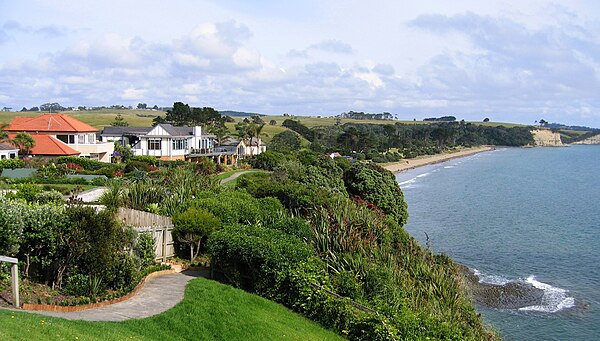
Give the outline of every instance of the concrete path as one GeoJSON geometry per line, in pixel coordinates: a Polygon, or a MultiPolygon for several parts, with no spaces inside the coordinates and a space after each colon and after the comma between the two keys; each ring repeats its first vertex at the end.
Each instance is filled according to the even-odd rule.
{"type": "Polygon", "coordinates": [[[240,176],[247,173],[253,172],[257,172],[257,170],[246,170],[248,171],[244,171],[238,172],[233,174],[227,178],[221,180],[220,184],[222,185],[234,180],[240,176]]]}
{"type": "Polygon", "coordinates": [[[187,284],[190,280],[200,276],[205,277],[208,275],[207,271],[183,271],[185,272],[163,275],[150,279],[136,295],[129,299],[124,301],[103,307],[68,313],[39,311],[26,311],[28,312],[74,320],[97,321],[122,321],[130,319],[136,319],[148,317],[161,313],[172,308],[183,299],[184,291],[187,284]]]}
{"type": "Polygon", "coordinates": [[[108,188],[104,187],[99,187],[93,189],[87,190],[77,194],[76,199],[80,199],[84,202],[91,202],[98,201],[101,196],[107,191],[109,190],[108,188]]]}

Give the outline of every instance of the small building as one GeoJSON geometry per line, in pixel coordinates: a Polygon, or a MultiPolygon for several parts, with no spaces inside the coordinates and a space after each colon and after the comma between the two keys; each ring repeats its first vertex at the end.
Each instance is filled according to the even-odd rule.
{"type": "Polygon", "coordinates": [[[0,143],[0,160],[7,159],[13,159],[18,157],[18,148],[17,148],[12,145],[4,143],[0,143]]]}
{"type": "Polygon", "coordinates": [[[52,114],[48,113],[32,117],[15,117],[10,124],[5,130],[12,139],[19,132],[25,132],[32,136],[35,141],[35,145],[30,151],[30,155],[37,156],[47,156],[51,157],[72,155],[90,158],[103,162],[110,162],[114,147],[114,143],[104,143],[96,140],[97,129],[89,125],[64,114],[52,114]]]}

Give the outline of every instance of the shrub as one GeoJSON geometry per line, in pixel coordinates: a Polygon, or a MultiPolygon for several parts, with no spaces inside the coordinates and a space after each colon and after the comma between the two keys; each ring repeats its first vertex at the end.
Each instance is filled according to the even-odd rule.
{"type": "MultiPolygon", "coordinates": [[[[94,171],[99,169],[106,165],[106,164],[98,161],[87,158],[74,156],[60,156],[56,158],[56,164],[65,164],[67,165],[71,164],[71,167],[75,167],[75,165],[83,167],[83,169],[88,170],[94,171]]],[[[76,167],[72,169],[77,169],[76,167]]]]}
{"type": "Polygon", "coordinates": [[[216,216],[225,224],[232,224],[239,223],[243,224],[266,223],[272,221],[271,216],[284,207],[274,198],[262,200],[255,199],[250,195],[242,191],[224,191],[219,193],[209,192],[203,192],[199,194],[197,199],[192,202],[192,206],[204,208],[216,216]]]}
{"type": "Polygon", "coordinates": [[[44,191],[38,186],[34,184],[28,183],[24,183],[22,184],[16,184],[15,186],[18,192],[14,193],[10,193],[6,194],[6,198],[11,198],[20,199],[24,200],[28,202],[35,202],[37,195],[44,191]]]}
{"type": "Polygon", "coordinates": [[[293,267],[298,263],[306,260],[313,255],[313,251],[298,239],[283,232],[271,229],[254,226],[246,226],[236,225],[227,227],[212,234],[208,242],[208,247],[211,258],[211,265],[219,270],[237,286],[264,296],[274,295],[275,273],[289,267],[293,267]]]}
{"type": "Polygon", "coordinates": [[[173,217],[173,221],[174,227],[173,232],[174,240],[189,247],[190,253],[190,262],[192,262],[197,256],[200,250],[202,239],[208,237],[221,226],[221,220],[205,209],[192,207],[180,214],[173,217]]]}
{"type": "Polygon", "coordinates": [[[285,155],[281,153],[276,152],[268,150],[264,152],[247,159],[247,161],[252,167],[260,169],[269,170],[273,170],[286,159],[285,155]]]}
{"type": "Polygon", "coordinates": [[[124,169],[125,173],[130,173],[136,171],[141,171],[145,172],[149,171],[149,168],[151,164],[146,163],[146,162],[135,160],[134,161],[132,157],[127,163],[124,169]]]}
{"type": "Polygon", "coordinates": [[[40,204],[51,203],[60,203],[64,201],[62,193],[59,192],[55,190],[50,190],[52,191],[40,192],[42,193],[37,193],[34,198],[34,201],[40,203],[40,204]]]}
{"type": "Polygon", "coordinates": [[[155,251],[156,243],[151,233],[147,232],[139,235],[136,241],[134,248],[134,254],[140,259],[141,267],[146,267],[155,263],[155,258],[156,256],[155,251]]]}
{"type": "Polygon", "coordinates": [[[408,218],[407,204],[404,200],[404,195],[392,173],[373,163],[357,163],[344,173],[344,180],[348,193],[359,197],[375,205],[384,213],[392,216],[402,226],[405,224],[408,218]]]}
{"type": "Polygon", "coordinates": [[[0,160],[0,173],[4,168],[13,169],[18,168],[22,168],[25,166],[25,162],[21,160],[17,159],[2,159],[4,160],[0,160]]]}
{"type": "Polygon", "coordinates": [[[206,176],[207,175],[215,174],[217,170],[217,168],[216,164],[212,160],[207,157],[200,157],[202,158],[198,158],[196,162],[192,164],[192,166],[195,172],[206,176]]]}
{"type": "Polygon", "coordinates": [[[133,156],[129,158],[129,161],[136,161],[146,163],[147,165],[158,166],[160,160],[154,156],[146,155],[142,155],[140,156],[133,156]]]}

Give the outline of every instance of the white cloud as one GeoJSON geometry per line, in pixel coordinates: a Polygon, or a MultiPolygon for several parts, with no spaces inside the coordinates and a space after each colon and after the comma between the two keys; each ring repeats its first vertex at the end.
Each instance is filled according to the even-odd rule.
{"type": "Polygon", "coordinates": [[[555,5],[545,0],[514,4],[508,7],[499,1],[482,2],[462,0],[450,4],[435,2],[416,3],[341,1],[305,3],[292,7],[304,14],[275,15],[292,9],[285,3],[277,4],[277,11],[257,4],[249,5],[194,2],[172,7],[167,17],[152,3],[134,1],[121,4],[83,3],[38,3],[43,16],[19,3],[10,5],[20,9],[0,23],[0,42],[4,51],[0,58],[0,105],[16,107],[38,105],[53,97],[66,101],[63,105],[106,105],[138,101],[168,105],[177,100],[190,101],[192,105],[273,113],[332,114],[350,110],[385,111],[409,116],[452,113],[477,118],[483,112],[496,112],[500,120],[530,122],[532,116],[546,111],[548,120],[560,121],[562,113],[574,123],[599,125],[600,98],[600,12],[597,5],[584,2],[555,5]],[[140,6],[139,15],[133,16],[126,12],[140,6]],[[97,13],[105,14],[102,20],[93,19],[97,13]],[[174,23],[169,17],[182,19],[174,23]]]}
{"type": "Polygon", "coordinates": [[[145,99],[145,94],[146,96],[147,90],[145,89],[139,89],[133,88],[131,87],[124,90],[121,96],[122,100],[140,100],[145,99]]]}

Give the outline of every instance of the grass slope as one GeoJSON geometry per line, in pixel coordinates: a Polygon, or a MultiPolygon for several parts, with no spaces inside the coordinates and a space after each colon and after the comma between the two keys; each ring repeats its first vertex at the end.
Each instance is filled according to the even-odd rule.
{"type": "Polygon", "coordinates": [[[190,282],[186,290],[184,300],[172,309],[166,312],[149,318],[122,322],[96,322],[74,321],[28,313],[0,310],[0,340],[342,340],[339,336],[315,323],[296,314],[284,307],[268,300],[222,284],[202,278],[198,278],[190,282]]]}

